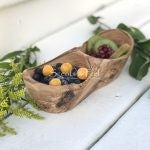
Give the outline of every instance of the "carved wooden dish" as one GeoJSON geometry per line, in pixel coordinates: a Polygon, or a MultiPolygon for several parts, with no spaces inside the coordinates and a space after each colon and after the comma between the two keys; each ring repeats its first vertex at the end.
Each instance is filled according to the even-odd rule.
{"type": "Polygon", "coordinates": [[[114,41],[120,46],[126,43],[130,45],[131,47],[127,54],[120,57],[116,59],[102,59],[93,57],[86,54],[85,53],[87,42],[86,42],[80,47],[76,47],[64,53],[52,60],[37,67],[28,69],[23,72],[23,76],[25,84],[28,90],[32,97],[40,108],[45,111],[55,113],[64,112],[73,108],[89,95],[89,94],[97,89],[102,87],[106,85],[116,78],[119,74],[127,60],[133,48],[134,43],[133,40],[130,35],[125,32],[121,31],[117,29],[115,30],[108,30],[104,32],[101,33],[101,36],[108,38],[114,41]],[[52,86],[44,84],[41,83],[36,81],[32,78],[35,68],[48,64],[54,65],[58,63],[65,63],[63,62],[68,62],[74,65],[78,65],[80,67],[84,67],[88,68],[90,73],[88,77],[83,83],[79,84],[72,84],[60,86],[52,86]]]}

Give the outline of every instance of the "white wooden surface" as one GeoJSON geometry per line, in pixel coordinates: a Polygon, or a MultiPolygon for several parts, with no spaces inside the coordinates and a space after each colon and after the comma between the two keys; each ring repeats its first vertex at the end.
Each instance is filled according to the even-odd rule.
{"type": "Polygon", "coordinates": [[[0,0],[0,9],[5,9],[3,8],[9,7],[13,5],[15,5],[21,2],[26,1],[28,0],[0,0]]]}
{"type": "Polygon", "coordinates": [[[94,150],[149,150],[150,148],[150,124],[150,88],[139,100],[128,112],[124,115],[104,137],[100,139],[100,141],[91,149],[94,150]]]}
{"type": "MultiPolygon", "coordinates": [[[[89,14],[95,12],[98,8],[117,0],[93,0],[79,0],[26,0],[26,2],[20,3],[21,4],[15,6],[0,10],[0,42],[1,40],[0,49],[0,54],[2,55],[6,53],[6,51],[11,51],[29,46],[36,41],[63,28],[77,20],[89,14]]],[[[1,0],[0,3],[1,5],[1,0]]]]}
{"type": "MultiPolygon", "coordinates": [[[[150,80],[148,76],[141,81],[137,81],[129,76],[128,72],[129,62],[128,62],[122,72],[118,79],[117,79],[109,85],[93,93],[74,109],[68,112],[60,114],[51,114],[40,111],[40,113],[47,118],[43,121],[41,121],[22,119],[12,116],[7,119],[13,127],[17,128],[18,135],[14,136],[8,136],[0,139],[0,148],[7,150],[29,150],[48,150],[52,149],[57,150],[83,150],[89,147],[106,132],[125,111],[135,102],[142,92],[150,86],[150,80]]],[[[78,46],[86,40],[91,34],[91,31],[95,28],[89,24],[86,19],[84,19],[59,32],[50,36],[35,45],[40,47],[42,51],[39,56],[39,61],[41,62],[49,60],[58,55],[66,50],[75,46],[78,46]]],[[[113,27],[117,24],[122,21],[134,25],[140,26],[149,19],[149,15],[150,9],[146,6],[141,6],[134,1],[124,0],[114,5],[96,13],[96,14],[100,15],[105,18],[107,18],[102,21],[109,23],[108,24],[113,27]],[[140,11],[140,15],[136,15],[132,16],[131,13],[135,14],[140,11]]],[[[143,27],[142,29],[150,36],[150,31],[143,27]]]]}

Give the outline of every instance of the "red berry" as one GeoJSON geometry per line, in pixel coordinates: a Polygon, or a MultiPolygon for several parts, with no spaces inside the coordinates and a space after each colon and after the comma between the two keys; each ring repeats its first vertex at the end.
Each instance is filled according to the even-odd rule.
{"type": "Polygon", "coordinates": [[[107,45],[103,45],[98,48],[99,52],[99,58],[108,58],[112,55],[113,51],[113,49],[107,45]]]}

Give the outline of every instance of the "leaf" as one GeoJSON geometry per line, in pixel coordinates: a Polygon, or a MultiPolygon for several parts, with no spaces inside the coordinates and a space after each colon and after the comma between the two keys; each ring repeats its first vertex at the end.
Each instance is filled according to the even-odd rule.
{"type": "Polygon", "coordinates": [[[98,26],[93,32],[95,33],[93,34],[98,34],[103,31],[105,30],[101,28],[103,27],[98,26]]]}
{"type": "Polygon", "coordinates": [[[26,101],[30,103],[28,104],[31,104],[34,108],[39,109],[37,105],[33,99],[31,97],[27,91],[25,93],[25,100],[24,98],[22,99],[26,101]]]}
{"type": "Polygon", "coordinates": [[[6,62],[0,62],[0,69],[10,69],[11,68],[10,63],[6,62]]]}
{"type": "Polygon", "coordinates": [[[133,37],[135,41],[137,41],[145,39],[145,37],[143,33],[138,29],[134,27],[129,27],[122,23],[121,23],[116,27],[123,30],[127,32],[133,37]]]}
{"type": "Polygon", "coordinates": [[[149,55],[148,51],[150,48],[150,40],[145,40],[145,37],[143,33],[138,29],[134,27],[129,27],[124,24],[122,24],[122,23],[118,25],[118,28],[123,30],[127,32],[134,38],[135,42],[134,50],[132,56],[132,61],[130,65],[129,70],[130,75],[137,79],[137,80],[141,80],[148,72],[150,65],[150,53],[149,55]]]}
{"type": "Polygon", "coordinates": [[[0,97],[0,136],[4,136],[10,133],[11,134],[16,134],[15,130],[14,129],[7,126],[4,123],[2,119],[6,116],[4,115],[8,113],[13,113],[18,116],[23,117],[38,119],[43,119],[43,117],[27,109],[21,107],[25,107],[21,104],[24,104],[24,100],[33,104],[33,102],[29,98],[25,96],[25,86],[22,79],[22,71],[26,68],[31,66],[29,65],[36,65],[36,57],[32,62],[31,64],[30,60],[31,56],[40,50],[36,47],[32,47],[34,48],[29,48],[23,51],[16,51],[8,54],[4,56],[1,60],[4,60],[4,61],[0,61],[0,80],[1,84],[0,97]],[[10,59],[9,62],[4,59],[10,59]],[[7,104],[6,102],[7,99],[7,104]]]}
{"type": "Polygon", "coordinates": [[[27,108],[19,108],[15,109],[11,109],[11,112],[17,116],[20,117],[25,117],[31,119],[43,120],[44,118],[44,117],[32,111],[27,108]]]}
{"type": "MultiPolygon", "coordinates": [[[[134,50],[135,52],[141,54],[139,55],[145,59],[150,61],[150,55],[148,55],[148,50],[147,52],[143,50],[143,48],[138,45],[140,44],[138,44],[134,46],[134,50]]],[[[135,55],[131,56],[134,57],[134,56],[135,55]]]]}
{"type": "Polygon", "coordinates": [[[148,54],[150,58],[150,39],[147,40],[142,40],[138,42],[139,47],[147,54],[148,54]]]}
{"type": "Polygon", "coordinates": [[[31,52],[39,52],[41,50],[39,48],[35,46],[36,47],[30,48],[28,48],[28,51],[31,52]]]}
{"type": "Polygon", "coordinates": [[[128,32],[130,32],[130,30],[125,24],[121,23],[116,27],[123,30],[124,30],[128,32]]]}
{"type": "Polygon", "coordinates": [[[149,70],[150,64],[150,62],[146,61],[148,62],[144,62],[146,63],[142,65],[140,69],[140,71],[137,77],[137,79],[141,79],[145,76],[146,76],[149,70]]]}
{"type": "Polygon", "coordinates": [[[3,122],[5,121],[0,120],[0,127],[2,131],[0,131],[0,137],[5,136],[7,134],[17,135],[16,134],[16,133],[15,129],[8,126],[7,123],[3,122]]]}
{"type": "Polygon", "coordinates": [[[0,60],[1,61],[12,58],[16,56],[21,54],[22,53],[24,52],[22,51],[13,51],[15,52],[11,52],[2,57],[0,60]]]}
{"type": "Polygon", "coordinates": [[[98,21],[100,17],[98,16],[99,17],[92,16],[90,16],[87,18],[88,20],[91,24],[96,24],[98,21]]]}
{"type": "Polygon", "coordinates": [[[146,59],[142,56],[141,55],[139,52],[134,52],[134,58],[133,56],[132,61],[130,65],[129,70],[130,75],[138,80],[141,80],[148,72],[150,65],[150,61],[146,59]]]}
{"type": "Polygon", "coordinates": [[[18,65],[19,70],[22,71],[24,70],[25,62],[25,57],[21,57],[20,61],[18,65]]]}
{"type": "Polygon", "coordinates": [[[131,33],[132,31],[133,36],[135,39],[135,40],[139,41],[140,40],[144,40],[145,38],[145,36],[139,29],[134,27],[130,27],[131,33]]]}
{"type": "Polygon", "coordinates": [[[10,128],[10,127],[6,125],[8,124],[3,122],[3,124],[2,128],[4,133],[8,133],[14,135],[16,135],[16,132],[14,128],[10,128]]]}
{"type": "Polygon", "coordinates": [[[35,67],[37,64],[37,60],[34,60],[34,62],[30,64],[30,67],[35,67]]]}

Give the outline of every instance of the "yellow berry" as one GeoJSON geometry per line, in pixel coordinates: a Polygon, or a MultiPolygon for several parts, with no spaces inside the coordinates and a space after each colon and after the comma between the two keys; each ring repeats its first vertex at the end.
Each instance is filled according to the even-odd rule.
{"type": "Polygon", "coordinates": [[[52,79],[49,83],[49,85],[56,86],[60,86],[61,84],[61,83],[60,79],[56,78],[52,79]]]}
{"type": "Polygon", "coordinates": [[[79,68],[77,72],[77,76],[79,79],[84,80],[88,77],[88,73],[89,73],[87,68],[79,68]]]}
{"type": "Polygon", "coordinates": [[[45,65],[43,68],[42,72],[44,76],[48,76],[53,74],[54,70],[52,66],[50,65],[45,65]]]}
{"type": "Polygon", "coordinates": [[[63,63],[60,68],[61,72],[64,74],[71,73],[71,72],[73,68],[71,64],[69,63],[63,63]]]}

